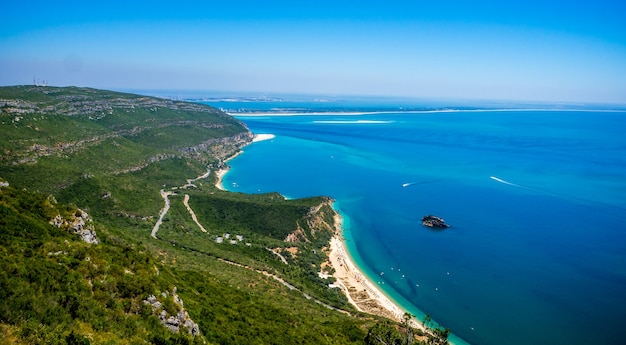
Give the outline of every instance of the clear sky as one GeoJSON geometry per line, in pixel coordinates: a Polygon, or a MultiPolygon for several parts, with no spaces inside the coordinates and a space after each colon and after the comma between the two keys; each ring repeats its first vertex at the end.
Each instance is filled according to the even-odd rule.
{"type": "Polygon", "coordinates": [[[425,99],[467,99],[626,103],[626,1],[589,0],[585,1],[480,1],[394,1],[237,1],[98,1],[26,1],[6,1],[0,8],[0,85],[31,84],[36,77],[53,85],[72,85],[114,89],[146,89],[201,90],[260,93],[275,92],[415,97],[425,99]]]}

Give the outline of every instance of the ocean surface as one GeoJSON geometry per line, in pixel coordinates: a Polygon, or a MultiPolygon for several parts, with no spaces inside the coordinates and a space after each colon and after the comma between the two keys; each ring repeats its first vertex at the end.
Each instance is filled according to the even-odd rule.
{"type": "Polygon", "coordinates": [[[487,344],[626,344],[626,134],[626,112],[577,111],[460,111],[421,113],[384,113],[368,115],[237,116],[255,133],[274,133],[275,139],[258,142],[244,148],[245,153],[228,162],[232,168],[223,181],[228,190],[252,193],[276,191],[291,198],[319,195],[332,196],[345,220],[344,236],[355,263],[394,300],[421,320],[428,313],[434,321],[452,330],[454,343],[487,344]],[[442,217],[453,227],[437,232],[421,225],[420,220],[427,213],[442,217]]]}

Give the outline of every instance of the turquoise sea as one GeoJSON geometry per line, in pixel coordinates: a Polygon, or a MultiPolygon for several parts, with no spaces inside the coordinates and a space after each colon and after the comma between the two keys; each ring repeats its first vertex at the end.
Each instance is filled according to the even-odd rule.
{"type": "Polygon", "coordinates": [[[357,263],[386,293],[420,319],[429,313],[436,322],[451,329],[454,343],[465,341],[471,344],[623,344],[626,340],[626,135],[626,112],[579,111],[456,111],[452,112],[384,113],[367,115],[237,116],[255,133],[274,133],[275,139],[258,142],[244,148],[245,153],[229,162],[232,168],[223,181],[226,189],[250,193],[277,191],[290,198],[318,195],[332,196],[346,221],[344,233],[350,253],[357,263]],[[436,232],[419,224],[425,214],[441,215],[453,227],[436,232]]]}

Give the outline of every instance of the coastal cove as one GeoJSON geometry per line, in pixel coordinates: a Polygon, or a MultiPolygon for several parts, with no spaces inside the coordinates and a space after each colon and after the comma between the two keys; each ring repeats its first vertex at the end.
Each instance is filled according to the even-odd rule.
{"type": "Polygon", "coordinates": [[[463,339],[472,344],[589,343],[619,344],[625,335],[619,322],[626,317],[622,296],[626,280],[626,244],[620,230],[626,220],[625,185],[620,176],[626,175],[626,163],[619,152],[626,144],[620,133],[626,131],[624,113],[536,111],[470,112],[427,114],[384,114],[362,115],[238,116],[254,133],[272,133],[275,137],[244,147],[245,153],[229,161],[230,171],[222,179],[226,190],[250,193],[279,192],[289,198],[323,195],[333,196],[344,219],[344,244],[356,267],[397,304],[421,320],[425,314],[452,331],[455,345],[463,339]],[[440,215],[453,226],[443,231],[433,231],[419,224],[425,214],[440,215]]]}
{"type": "MultiPolygon", "coordinates": [[[[333,287],[339,288],[356,310],[385,317],[399,322],[403,321],[405,313],[409,312],[400,305],[394,301],[367,276],[361,270],[355,263],[346,247],[344,225],[347,219],[337,207],[336,202],[332,202],[335,213],[334,224],[336,231],[327,246],[328,263],[334,271],[333,275],[336,280],[333,287]]],[[[216,172],[217,179],[215,185],[219,190],[224,190],[223,179],[230,169],[225,167],[216,172]]],[[[409,321],[412,327],[426,332],[423,323],[414,318],[409,321]]],[[[255,142],[272,139],[275,135],[265,134],[255,136],[255,142]]]]}
{"type": "MultiPolygon", "coordinates": [[[[341,212],[335,201],[332,206],[336,213],[334,221],[337,229],[328,246],[328,262],[334,271],[333,275],[336,279],[335,287],[340,288],[350,303],[359,311],[385,317],[398,322],[403,322],[405,315],[410,314],[412,318],[409,322],[412,327],[423,332],[430,332],[426,327],[423,320],[425,316],[422,312],[416,309],[407,309],[401,304],[397,302],[378,286],[377,282],[356,265],[351,253],[347,248],[346,236],[350,234],[344,230],[350,226],[346,224],[347,217],[341,212]]],[[[216,188],[224,191],[223,179],[231,168],[226,166],[216,172],[216,188]]],[[[256,134],[251,143],[274,139],[276,135],[270,134],[256,134]]],[[[448,339],[452,345],[468,344],[452,334],[448,339]]],[[[241,151],[226,161],[230,161],[244,152],[241,151]]],[[[434,328],[438,326],[432,322],[427,325],[434,328]]]]}

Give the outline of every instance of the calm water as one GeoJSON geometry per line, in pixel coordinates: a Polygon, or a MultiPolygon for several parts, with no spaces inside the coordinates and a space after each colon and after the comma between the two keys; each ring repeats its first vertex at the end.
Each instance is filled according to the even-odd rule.
{"type": "Polygon", "coordinates": [[[497,111],[407,114],[239,117],[255,133],[274,133],[277,138],[247,146],[244,154],[230,162],[232,169],[223,182],[227,189],[251,193],[277,191],[289,197],[331,195],[347,221],[345,232],[349,249],[358,265],[393,298],[420,318],[426,313],[452,330],[455,336],[473,344],[624,344],[626,338],[626,113],[594,112],[497,111]],[[419,225],[422,215],[435,214],[445,218],[453,227],[444,231],[433,231],[419,225]]]}

